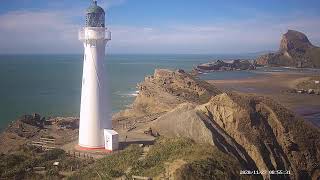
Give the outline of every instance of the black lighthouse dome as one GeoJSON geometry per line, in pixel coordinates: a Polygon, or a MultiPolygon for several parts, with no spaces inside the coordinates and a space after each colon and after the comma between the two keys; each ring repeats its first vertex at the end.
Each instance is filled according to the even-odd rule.
{"type": "Polygon", "coordinates": [[[97,1],[95,0],[93,0],[92,4],[87,8],[86,13],[86,27],[105,27],[105,11],[101,7],[97,5],[97,1]]]}

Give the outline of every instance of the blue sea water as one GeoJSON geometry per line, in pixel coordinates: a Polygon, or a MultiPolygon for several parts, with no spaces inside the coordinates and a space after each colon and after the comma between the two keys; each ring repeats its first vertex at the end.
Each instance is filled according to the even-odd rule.
{"type": "MultiPolygon", "coordinates": [[[[0,129],[4,128],[9,122],[24,114],[30,114],[36,112],[46,116],[79,116],[82,72],[82,55],[0,55],[0,129]]],[[[193,66],[215,59],[242,58],[250,58],[250,55],[172,55],[107,55],[106,62],[112,96],[112,111],[115,112],[125,108],[134,100],[136,93],[136,85],[143,80],[145,76],[153,74],[155,68],[162,68],[191,70],[193,66]]],[[[200,77],[204,79],[215,79],[246,78],[257,74],[254,72],[241,71],[237,72],[223,72],[211,74],[205,74],[200,77]]]]}

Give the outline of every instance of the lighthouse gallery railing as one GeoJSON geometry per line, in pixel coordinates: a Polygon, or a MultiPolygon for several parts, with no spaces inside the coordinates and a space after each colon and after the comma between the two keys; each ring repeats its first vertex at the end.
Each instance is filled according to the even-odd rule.
{"type": "Polygon", "coordinates": [[[107,28],[101,27],[84,27],[79,30],[79,40],[111,40],[111,33],[107,28]]]}

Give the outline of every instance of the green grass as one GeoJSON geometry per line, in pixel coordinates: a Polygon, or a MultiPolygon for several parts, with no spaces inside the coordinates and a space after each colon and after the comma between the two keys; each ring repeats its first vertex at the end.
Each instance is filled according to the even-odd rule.
{"type": "Polygon", "coordinates": [[[132,145],[130,146],[124,150],[98,160],[93,164],[92,165],[80,170],[77,174],[76,172],[72,177],[68,178],[71,179],[113,179],[120,176],[125,175],[125,171],[134,164],[135,160],[136,162],[140,156],[142,152],[142,148],[141,148],[137,145],[132,145]]]}
{"type": "MultiPolygon", "coordinates": [[[[238,167],[236,162],[225,154],[218,150],[214,147],[210,145],[204,144],[197,144],[191,140],[182,138],[159,138],[156,143],[150,150],[148,154],[145,159],[136,162],[132,168],[130,175],[137,175],[142,176],[155,177],[165,173],[165,163],[170,163],[176,160],[182,160],[187,163],[180,170],[180,172],[184,171],[186,167],[191,166],[192,168],[194,164],[201,163],[205,165],[193,169],[197,169],[191,174],[195,177],[202,177],[195,173],[197,172],[201,172],[199,169],[203,167],[208,167],[211,165],[207,162],[215,163],[216,166],[212,166],[211,168],[219,167],[223,167],[225,168],[220,168],[223,174],[227,174],[229,170],[225,167],[230,166],[228,167],[232,169],[237,169],[238,167]],[[209,161],[210,159],[214,159],[214,161],[209,161]]],[[[181,177],[181,174],[178,174],[176,178],[181,177]]],[[[208,168],[204,168],[203,171],[207,171],[208,168]]]]}
{"type": "Polygon", "coordinates": [[[48,152],[36,152],[31,149],[25,149],[10,155],[0,155],[0,178],[9,179],[43,179],[62,178],[61,174],[52,166],[53,162],[60,161],[60,169],[58,170],[68,172],[72,166],[73,170],[77,166],[80,168],[68,178],[71,179],[112,179],[123,176],[130,177],[133,175],[155,177],[164,174],[169,164],[177,160],[181,160],[186,163],[181,165],[176,172],[175,178],[179,179],[208,179],[218,177],[229,178],[233,175],[239,172],[239,165],[234,159],[218,150],[216,147],[206,144],[197,144],[190,139],[178,138],[164,138],[162,137],[157,139],[155,143],[150,149],[148,153],[144,159],[138,160],[142,156],[143,149],[137,145],[132,145],[123,150],[95,161],[68,157],[63,150],[56,149],[48,152]],[[46,167],[46,173],[42,175],[33,173],[32,171],[27,172],[26,169],[31,167],[42,166],[46,167]],[[126,172],[129,168],[132,171],[126,172]]]}
{"type": "Polygon", "coordinates": [[[239,171],[237,171],[238,167],[234,167],[225,159],[218,159],[218,160],[214,158],[206,158],[208,159],[203,159],[194,161],[182,168],[178,170],[177,171],[175,177],[182,180],[187,179],[199,179],[204,180],[221,179],[237,179],[239,171]],[[231,171],[233,173],[231,173],[227,171],[231,171]]]}
{"type": "Polygon", "coordinates": [[[43,152],[33,148],[25,146],[21,148],[21,150],[12,154],[4,154],[0,155],[0,179],[36,179],[51,178],[57,175],[57,173],[48,173],[45,175],[35,174],[32,168],[35,167],[45,167],[48,172],[54,172],[53,162],[57,161],[60,162],[60,167],[59,167],[61,171],[70,171],[71,167],[75,168],[76,167],[83,168],[87,166],[93,162],[93,160],[84,160],[76,158],[68,157],[63,150],[59,149],[54,149],[49,151],[43,152]]]}
{"type": "Polygon", "coordinates": [[[134,175],[151,176],[152,177],[156,176],[165,171],[164,164],[167,161],[172,161],[176,159],[179,159],[183,157],[187,157],[187,155],[191,153],[193,145],[193,143],[189,140],[177,138],[173,139],[160,138],[150,150],[148,154],[144,160],[138,161],[135,163],[132,169],[131,174],[134,175]]]}
{"type": "Polygon", "coordinates": [[[97,161],[93,164],[80,170],[68,179],[113,179],[122,176],[129,178],[133,175],[141,176],[156,177],[164,173],[168,163],[172,163],[176,160],[182,160],[187,163],[178,171],[177,177],[204,177],[207,171],[213,172],[206,176],[211,178],[217,175],[220,177],[231,177],[231,174],[235,174],[239,172],[239,164],[233,159],[210,145],[204,144],[197,144],[191,140],[182,138],[162,138],[157,139],[154,145],[150,149],[148,153],[144,159],[138,160],[144,150],[136,145],[133,145],[124,150],[101,159],[97,161]],[[192,168],[192,173],[186,173],[185,170],[192,168]],[[126,175],[126,170],[130,167],[131,171],[126,175]]]}

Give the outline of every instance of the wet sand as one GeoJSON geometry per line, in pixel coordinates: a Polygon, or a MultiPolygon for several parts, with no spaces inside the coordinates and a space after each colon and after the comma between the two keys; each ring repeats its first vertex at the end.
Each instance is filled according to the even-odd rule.
{"type": "Polygon", "coordinates": [[[302,73],[290,72],[266,72],[264,76],[260,76],[237,80],[236,79],[230,80],[208,80],[208,82],[213,84],[217,87],[229,91],[235,91],[245,93],[250,93],[270,97],[289,108],[297,114],[314,123],[320,127],[320,95],[301,94],[295,93],[290,93],[286,91],[293,88],[297,85],[296,84],[311,77],[315,76],[319,77],[319,75],[302,73]]]}

